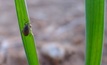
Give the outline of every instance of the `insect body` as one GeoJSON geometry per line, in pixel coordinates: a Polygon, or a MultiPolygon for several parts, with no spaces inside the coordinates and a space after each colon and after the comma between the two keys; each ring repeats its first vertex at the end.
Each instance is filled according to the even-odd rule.
{"type": "Polygon", "coordinates": [[[23,33],[26,37],[30,32],[30,28],[29,23],[27,23],[24,28],[23,31],[23,33]]]}

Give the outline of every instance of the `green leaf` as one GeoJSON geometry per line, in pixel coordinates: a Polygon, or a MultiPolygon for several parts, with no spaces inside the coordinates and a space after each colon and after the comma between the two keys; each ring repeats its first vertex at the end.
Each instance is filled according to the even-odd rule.
{"type": "Polygon", "coordinates": [[[29,65],[39,65],[37,54],[35,46],[35,43],[32,31],[30,27],[30,22],[29,17],[27,11],[26,1],[24,0],[14,0],[15,2],[16,9],[18,21],[20,31],[23,43],[25,51],[28,61],[29,65]],[[28,33],[28,35],[25,35],[25,33],[28,33]],[[26,28],[24,27],[29,26],[26,28]],[[26,25],[27,24],[29,25],[26,25]]]}
{"type": "Polygon", "coordinates": [[[85,65],[100,65],[101,64],[102,56],[103,41],[104,29],[104,10],[105,6],[103,5],[105,5],[104,0],[86,0],[85,4],[86,2],[86,54],[85,65]]]}

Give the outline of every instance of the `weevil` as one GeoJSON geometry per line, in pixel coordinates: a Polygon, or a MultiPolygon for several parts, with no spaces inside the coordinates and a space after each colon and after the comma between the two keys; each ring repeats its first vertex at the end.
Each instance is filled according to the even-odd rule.
{"type": "Polygon", "coordinates": [[[30,32],[30,27],[32,27],[28,24],[30,23],[26,23],[23,29],[23,31],[22,31],[25,36],[28,36],[30,32]]]}

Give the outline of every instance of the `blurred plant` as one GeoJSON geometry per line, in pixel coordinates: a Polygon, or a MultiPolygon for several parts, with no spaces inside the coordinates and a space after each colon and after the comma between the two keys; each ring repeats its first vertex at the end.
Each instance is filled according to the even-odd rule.
{"type": "Polygon", "coordinates": [[[104,1],[106,0],[86,0],[85,4],[86,2],[86,54],[85,65],[100,65],[101,64],[102,54],[103,42],[104,28],[104,10],[105,6],[103,5],[105,4],[104,1]]]}
{"type": "Polygon", "coordinates": [[[16,9],[18,21],[21,35],[23,43],[25,50],[29,65],[39,65],[37,54],[36,50],[34,49],[36,49],[35,46],[34,38],[32,32],[30,24],[29,16],[28,16],[26,2],[25,0],[14,0],[15,2],[16,9]]]}

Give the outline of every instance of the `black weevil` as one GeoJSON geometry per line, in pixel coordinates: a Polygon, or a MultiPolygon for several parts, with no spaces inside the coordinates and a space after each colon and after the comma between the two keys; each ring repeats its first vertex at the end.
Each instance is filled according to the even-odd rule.
{"type": "Polygon", "coordinates": [[[26,36],[28,36],[28,35],[30,32],[30,27],[29,23],[26,23],[23,30],[23,34],[26,36]]]}

